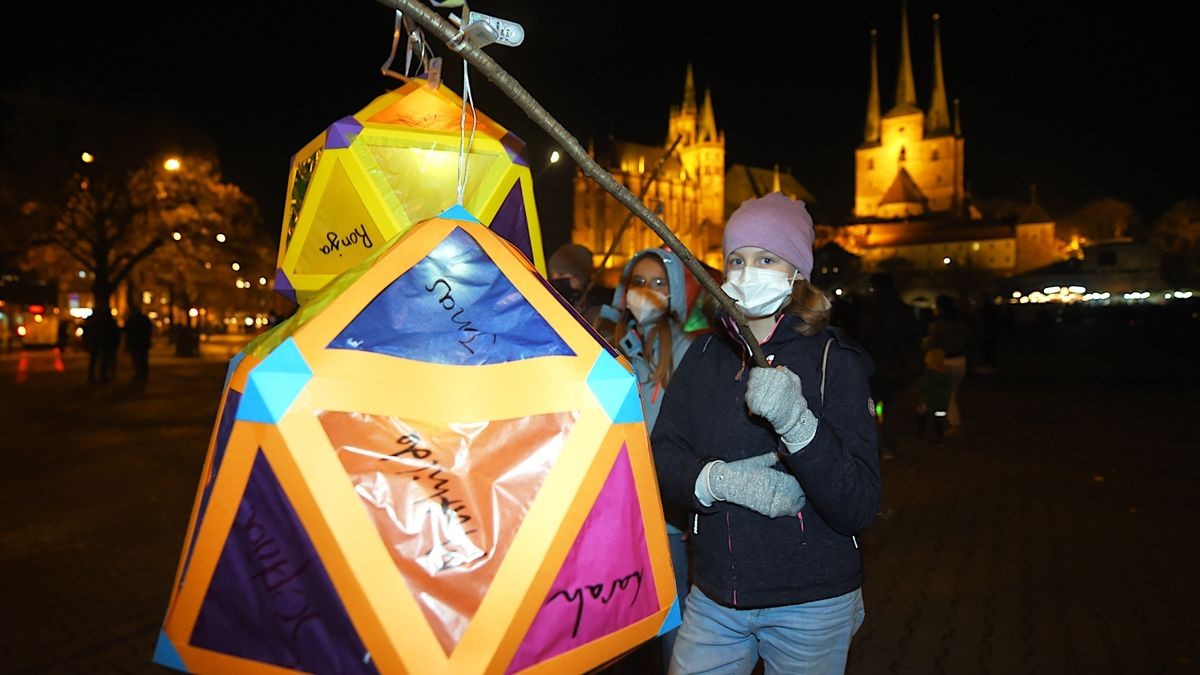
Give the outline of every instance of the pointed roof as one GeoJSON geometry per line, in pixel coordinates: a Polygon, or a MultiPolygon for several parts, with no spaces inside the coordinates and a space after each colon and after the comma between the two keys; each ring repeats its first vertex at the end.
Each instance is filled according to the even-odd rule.
{"type": "Polygon", "coordinates": [[[876,29],[870,29],[870,79],[866,120],[864,135],[864,144],[878,144],[880,137],[880,101],[877,58],[876,29]]]}
{"type": "Polygon", "coordinates": [[[900,63],[895,98],[895,104],[888,114],[889,116],[920,111],[916,106],[916,95],[912,67],[907,16],[907,3],[902,1],[901,24],[900,63]]]}
{"type": "Polygon", "coordinates": [[[933,84],[929,113],[926,119],[926,131],[932,135],[942,135],[950,133],[951,127],[943,70],[941,51],[939,22],[940,16],[936,12],[933,16],[933,84]]]}
{"type": "Polygon", "coordinates": [[[717,140],[718,135],[712,101],[711,89],[706,88],[703,106],[701,112],[698,134],[698,141],[710,141],[717,140]]]}
{"type": "Polygon", "coordinates": [[[745,200],[761,197],[769,193],[768,188],[772,188],[792,198],[801,200],[810,205],[816,202],[815,198],[809,190],[797,180],[788,168],[771,169],[734,163],[725,172],[725,214],[726,218],[745,200]],[[778,175],[778,188],[774,187],[778,175]]]}
{"type": "Polygon", "coordinates": [[[1037,197],[1036,184],[1031,184],[1031,202],[1017,221],[1017,225],[1040,223],[1055,222],[1055,219],[1046,212],[1038,202],[1037,197]]]}
{"type": "Polygon", "coordinates": [[[696,98],[694,80],[693,67],[689,62],[686,72],[682,106],[680,108],[684,111],[696,111],[696,98]]]}
{"type": "Polygon", "coordinates": [[[895,179],[879,203],[880,206],[888,204],[926,204],[927,199],[905,168],[901,166],[895,179]]]}

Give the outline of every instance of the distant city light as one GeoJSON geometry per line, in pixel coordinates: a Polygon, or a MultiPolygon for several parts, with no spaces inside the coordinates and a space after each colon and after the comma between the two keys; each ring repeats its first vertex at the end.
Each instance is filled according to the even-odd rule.
{"type": "Polygon", "coordinates": [[[1073,285],[1068,288],[1069,292],[1077,294],[1082,294],[1086,292],[1086,288],[1082,286],[1073,285]]]}
{"type": "Polygon", "coordinates": [[[944,265],[949,265],[952,261],[950,257],[943,257],[942,261],[944,265]]]}
{"type": "Polygon", "coordinates": [[[91,153],[84,151],[81,155],[81,161],[85,163],[92,163],[95,161],[95,157],[91,153]]]}
{"type": "Polygon", "coordinates": [[[561,157],[560,153],[556,149],[551,154],[549,160],[551,164],[557,163],[561,157]]]}
{"type": "Polygon", "coordinates": [[[181,162],[177,157],[172,157],[165,160],[163,164],[164,169],[170,172],[174,172],[178,171],[181,167],[181,162]]]}
{"type": "Polygon", "coordinates": [[[251,326],[254,325],[254,319],[251,317],[247,316],[244,320],[244,324],[247,326],[251,326]]]}
{"type": "Polygon", "coordinates": [[[197,308],[193,307],[188,310],[188,316],[194,318],[199,316],[199,311],[197,308]]]}
{"type": "Polygon", "coordinates": [[[215,236],[216,240],[220,243],[224,243],[226,241],[226,237],[227,236],[222,233],[217,233],[215,236]]]}
{"type": "Polygon", "coordinates": [[[175,241],[179,241],[182,239],[182,235],[180,232],[176,231],[172,233],[172,237],[175,241]]]}
{"type": "Polygon", "coordinates": [[[1014,291],[1011,296],[1015,299],[1022,297],[1022,293],[1019,291],[1014,291]]]}
{"type": "Polygon", "coordinates": [[[1061,290],[1061,286],[1050,286],[1043,289],[1043,293],[1047,295],[1051,295],[1059,293],[1061,290]]]}
{"type": "Polygon", "coordinates": [[[239,263],[234,261],[231,265],[232,270],[235,271],[239,271],[241,268],[239,263]]]}
{"type": "Polygon", "coordinates": [[[840,288],[838,288],[834,290],[835,294],[835,295],[840,296],[843,294],[843,290],[840,288]]]}
{"type": "Polygon", "coordinates": [[[264,276],[259,278],[259,283],[261,286],[265,286],[267,284],[267,280],[264,276]]]}

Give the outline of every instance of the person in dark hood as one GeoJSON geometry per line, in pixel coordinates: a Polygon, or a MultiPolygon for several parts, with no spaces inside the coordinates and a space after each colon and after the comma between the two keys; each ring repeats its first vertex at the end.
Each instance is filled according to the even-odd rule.
{"type": "Polygon", "coordinates": [[[552,287],[580,313],[589,324],[595,324],[599,315],[600,307],[606,299],[588,291],[592,289],[593,255],[589,249],[579,244],[569,243],[558,248],[547,262],[547,277],[552,287]]]}
{"type": "Polygon", "coordinates": [[[881,482],[874,413],[868,381],[874,365],[864,350],[829,324],[829,299],[811,284],[813,224],[803,202],[774,193],[743,203],[728,220],[723,238],[727,280],[722,288],[736,301],[772,367],[751,367],[749,351],[727,316],[722,319],[727,329],[697,338],[675,373],[650,437],[657,475],[664,497],[696,513],[689,527],[691,587],[670,666],[670,673],[750,673],[761,656],[769,673],[843,673],[851,639],[865,618],[861,587],[864,572],[857,538],[878,512],[881,482]]]}
{"type": "MultiPolygon", "coordinates": [[[[639,383],[639,393],[647,430],[652,432],[666,390],[676,369],[694,338],[683,329],[688,316],[687,293],[684,265],[675,254],[660,248],[650,248],[635,254],[625,266],[613,296],[612,303],[601,308],[599,318],[614,325],[611,340],[633,367],[639,383]]],[[[680,606],[684,607],[687,591],[687,555],[685,533],[688,513],[682,506],[663,501],[672,562],[680,606]]],[[[677,630],[662,636],[661,648],[664,659],[669,659],[677,630]]]]}

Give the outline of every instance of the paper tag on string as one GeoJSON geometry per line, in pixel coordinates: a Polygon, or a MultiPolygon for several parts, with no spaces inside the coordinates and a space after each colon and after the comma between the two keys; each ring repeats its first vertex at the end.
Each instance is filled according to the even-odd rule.
{"type": "Polygon", "coordinates": [[[428,86],[433,89],[436,89],[440,86],[442,77],[442,57],[435,57],[430,59],[427,72],[428,86]]]}

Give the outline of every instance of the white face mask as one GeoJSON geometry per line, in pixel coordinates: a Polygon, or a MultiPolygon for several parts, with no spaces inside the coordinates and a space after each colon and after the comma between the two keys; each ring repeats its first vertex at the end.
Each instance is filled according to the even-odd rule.
{"type": "Polygon", "coordinates": [[[778,270],[749,267],[743,267],[731,273],[721,288],[735,301],[748,317],[753,318],[765,317],[774,314],[790,296],[795,276],[778,270]]]}
{"type": "Polygon", "coordinates": [[[639,324],[646,325],[652,323],[660,318],[666,313],[668,302],[666,297],[643,288],[630,288],[626,295],[626,306],[639,324]]]}

